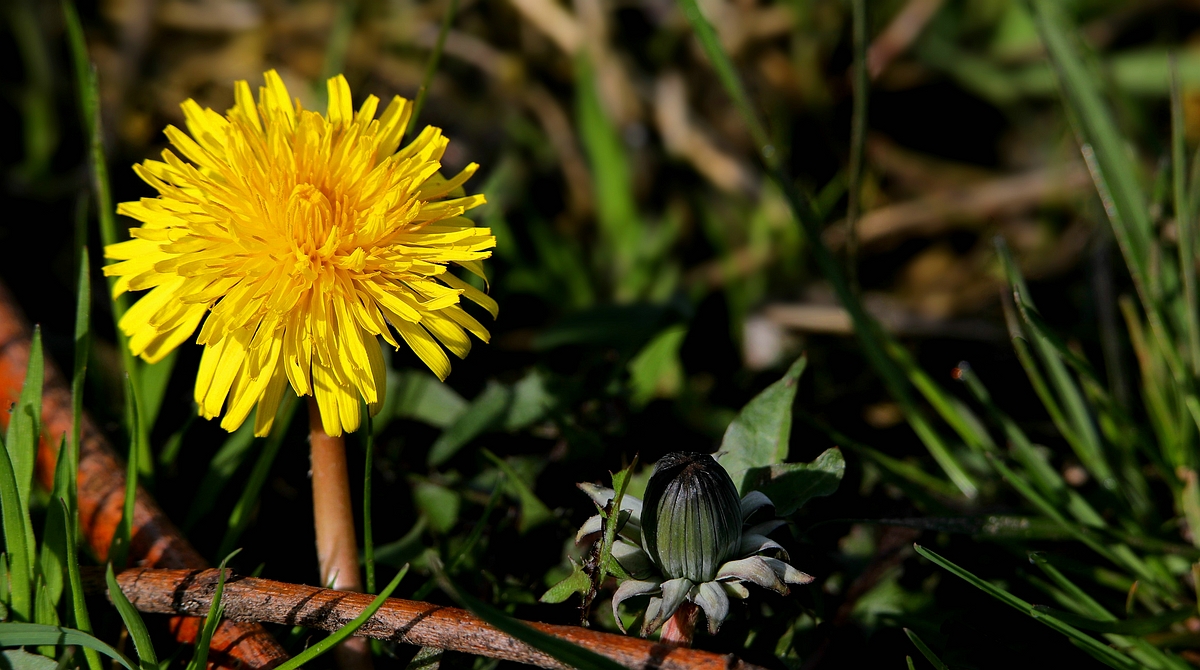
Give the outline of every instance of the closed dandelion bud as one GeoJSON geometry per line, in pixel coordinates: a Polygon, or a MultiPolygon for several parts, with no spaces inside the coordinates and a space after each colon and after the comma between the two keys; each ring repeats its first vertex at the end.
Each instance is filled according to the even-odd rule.
{"type": "Polygon", "coordinates": [[[740,501],[735,485],[723,467],[707,454],[674,451],[659,460],[647,486],[642,513],[642,542],[645,550],[667,579],[685,579],[695,584],[715,580],[720,566],[737,553],[741,541],[743,520],[740,501]]]}

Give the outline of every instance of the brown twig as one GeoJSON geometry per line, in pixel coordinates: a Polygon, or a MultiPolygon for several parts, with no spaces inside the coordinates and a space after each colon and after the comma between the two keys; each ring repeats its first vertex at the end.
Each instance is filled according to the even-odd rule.
{"type": "MultiPolygon", "coordinates": [[[[494,628],[465,610],[423,602],[391,598],[357,631],[357,635],[520,662],[547,668],[568,668],[563,663],[494,628]]],[[[335,631],[361,613],[374,598],[368,594],[338,591],[250,577],[228,576],[222,598],[225,616],[231,620],[265,622],[335,631]]],[[[745,663],[731,655],[727,656],[571,626],[526,622],[530,627],[604,655],[627,667],[665,670],[759,670],[758,666],[745,663]]],[[[142,612],[202,616],[207,613],[218,578],[218,570],[177,570],[131,569],[118,574],[117,581],[126,597],[142,612]]]]}
{"type": "MultiPolygon", "coordinates": [[[[78,480],[78,507],[82,534],[98,561],[105,562],[111,541],[122,515],[125,484],[125,467],[85,412],[82,418],[81,447],[78,480]]],[[[147,492],[139,488],[136,496],[130,557],[144,565],[168,568],[205,568],[207,563],[174,526],[147,492]]],[[[16,402],[22,388],[29,359],[31,342],[30,328],[7,289],[0,283],[0,406],[6,410],[16,402]]],[[[213,665],[259,669],[273,668],[288,657],[283,649],[260,625],[225,622],[219,627],[212,640],[210,661],[213,665]]],[[[42,407],[42,432],[38,449],[36,475],[42,486],[52,489],[58,446],[61,438],[71,430],[73,418],[71,398],[66,382],[52,361],[46,360],[42,407]]],[[[172,633],[182,643],[193,643],[199,631],[198,620],[177,618],[171,622],[172,633]]],[[[10,411],[0,411],[0,428],[6,428],[10,418],[10,411]]]]}

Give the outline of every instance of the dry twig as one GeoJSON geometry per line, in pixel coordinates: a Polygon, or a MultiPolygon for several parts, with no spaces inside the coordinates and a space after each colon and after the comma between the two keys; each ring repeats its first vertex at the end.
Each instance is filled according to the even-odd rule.
{"type": "MultiPolygon", "coordinates": [[[[356,635],[515,661],[547,668],[564,669],[568,666],[498,630],[465,610],[428,603],[391,598],[357,631],[356,635]]],[[[267,622],[333,631],[359,615],[374,598],[368,594],[346,592],[249,577],[227,576],[222,597],[225,617],[237,621],[267,622]]],[[[528,622],[529,627],[600,653],[627,667],[666,670],[761,670],[730,655],[726,656],[577,627],[528,622]]],[[[206,615],[218,580],[218,570],[171,570],[135,569],[122,572],[116,578],[124,594],[140,612],[200,616],[206,615]]]]}

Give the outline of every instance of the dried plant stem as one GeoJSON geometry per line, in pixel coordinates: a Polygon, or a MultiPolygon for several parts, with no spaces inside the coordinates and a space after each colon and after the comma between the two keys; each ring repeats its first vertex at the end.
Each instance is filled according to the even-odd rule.
{"type": "MultiPolygon", "coordinates": [[[[309,396],[311,457],[314,521],[321,584],[331,586],[334,590],[362,592],[363,587],[358,561],[358,547],[355,533],[344,438],[331,436],[325,432],[315,398],[309,396]]],[[[333,650],[340,670],[371,670],[372,662],[369,648],[364,638],[350,638],[333,650]]]]}
{"type": "Polygon", "coordinates": [[[698,606],[690,602],[684,602],[668,620],[663,626],[660,638],[660,642],[686,647],[691,647],[700,610],[698,606]]]}
{"type": "MultiPolygon", "coordinates": [[[[122,512],[125,486],[125,466],[85,412],[82,416],[78,481],[78,503],[81,538],[98,561],[104,562],[122,512]]],[[[166,568],[205,568],[206,561],[179,532],[148,493],[139,489],[135,500],[130,558],[143,565],[166,568]]],[[[221,667],[266,670],[286,660],[288,654],[260,625],[225,621],[218,627],[211,644],[210,667],[221,667]]],[[[52,361],[47,358],[42,405],[42,428],[35,471],[38,482],[47,489],[52,489],[60,439],[73,428],[73,404],[67,382],[52,361]]],[[[30,327],[6,288],[0,283],[0,407],[8,407],[17,400],[23,384],[30,353],[30,327]]],[[[171,631],[180,642],[190,643],[195,640],[203,620],[176,616],[171,623],[171,631]]],[[[6,429],[11,415],[6,411],[0,411],[0,430],[6,429]]]]}
{"type": "MultiPolygon", "coordinates": [[[[567,668],[561,662],[496,629],[465,610],[424,602],[391,598],[357,631],[355,635],[518,662],[557,670],[567,668]]],[[[334,631],[359,614],[373,599],[369,594],[339,592],[315,587],[227,574],[222,600],[225,615],[229,620],[266,622],[334,631]]],[[[762,670],[731,655],[722,655],[644,639],[595,631],[587,628],[527,622],[534,629],[597,652],[629,668],[654,668],[658,670],[762,670]]],[[[217,581],[217,570],[160,570],[130,569],[117,575],[118,584],[131,603],[142,612],[201,616],[207,613],[217,581]]],[[[89,580],[98,589],[103,587],[98,579],[89,580]]]]}

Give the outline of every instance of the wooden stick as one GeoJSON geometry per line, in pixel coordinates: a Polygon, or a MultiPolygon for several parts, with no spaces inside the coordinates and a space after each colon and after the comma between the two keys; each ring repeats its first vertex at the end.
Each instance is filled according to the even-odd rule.
{"type": "MultiPolygon", "coordinates": [[[[494,628],[465,610],[422,602],[391,598],[357,631],[356,635],[503,659],[555,669],[567,669],[566,665],[494,628]]],[[[333,631],[340,628],[364,610],[373,599],[373,595],[332,590],[249,577],[232,576],[228,570],[222,600],[225,616],[231,620],[274,623],[333,631]]],[[[762,670],[733,657],[577,627],[526,622],[530,627],[598,652],[629,668],[653,668],[657,670],[762,670]]],[[[185,570],[131,569],[117,575],[118,584],[131,603],[142,612],[202,616],[207,613],[218,578],[218,570],[185,570]]]]}
{"type": "MultiPolygon", "coordinates": [[[[78,506],[82,534],[98,561],[104,562],[123,509],[125,482],[125,467],[86,413],[82,417],[81,448],[78,481],[78,506]]],[[[207,563],[174,526],[147,492],[139,488],[136,497],[130,558],[139,564],[167,568],[205,568],[207,563]]],[[[18,400],[29,361],[31,338],[30,328],[8,290],[0,282],[0,429],[6,429],[10,416],[8,409],[18,400]]],[[[243,669],[266,670],[279,664],[288,657],[283,648],[260,625],[223,622],[212,639],[210,661],[215,666],[233,667],[240,663],[243,669]]],[[[37,454],[36,477],[42,486],[52,489],[59,441],[72,428],[73,414],[69,386],[52,361],[46,359],[42,407],[42,432],[37,454]]],[[[171,630],[179,642],[193,643],[199,631],[197,620],[178,617],[171,622],[171,630]]]]}

